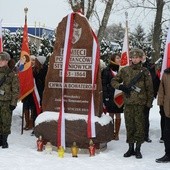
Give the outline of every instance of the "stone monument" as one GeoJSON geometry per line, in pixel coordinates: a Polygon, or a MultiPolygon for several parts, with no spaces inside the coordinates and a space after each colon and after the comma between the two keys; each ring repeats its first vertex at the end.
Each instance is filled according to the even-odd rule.
{"type": "MultiPolygon", "coordinates": [[[[87,20],[84,16],[79,13],[74,13],[73,36],[71,43],[71,54],[68,66],[68,70],[64,87],[64,97],[65,113],[68,114],[84,115],[88,115],[88,112],[91,100],[92,88],[92,69],[95,69],[93,63],[93,33],[91,28],[87,20]]],[[[59,24],[57,28],[56,35],[56,40],[53,53],[49,60],[49,66],[46,78],[45,89],[43,95],[43,99],[42,104],[43,112],[59,112],[61,104],[62,88],[62,68],[64,48],[66,32],[66,26],[68,17],[66,16],[59,24]]],[[[87,122],[84,120],[77,120],[71,121],[66,119],[66,146],[70,147],[74,141],[77,143],[79,147],[84,148],[88,147],[89,140],[87,137],[87,122]]],[[[52,121],[50,122],[44,122],[40,124],[35,127],[35,136],[43,135],[45,139],[50,141],[54,145],[56,145],[57,133],[57,121],[52,121]],[[50,125],[51,129],[48,129],[50,125]]],[[[103,109],[102,98],[102,91],[100,69],[99,65],[96,65],[97,69],[97,79],[94,90],[94,104],[95,116],[100,118],[102,114],[103,109]]],[[[113,125],[111,121],[107,125],[103,126],[96,122],[96,138],[93,140],[100,149],[100,143],[106,143],[112,139],[113,133],[113,125]]]]}
{"type": "MultiPolygon", "coordinates": [[[[89,106],[89,103],[91,99],[92,79],[92,55],[93,39],[91,29],[85,17],[82,16],[75,12],[74,19],[74,23],[73,36],[72,43],[71,56],[69,63],[68,73],[65,88],[64,101],[65,99],[65,112],[74,114],[83,114],[87,115],[89,106]]],[[[46,78],[46,83],[43,100],[43,111],[59,111],[61,102],[61,85],[63,53],[64,42],[65,38],[66,22],[67,17],[66,16],[59,25],[57,29],[57,38],[55,43],[53,55],[50,57],[49,66],[48,72],[46,78]]],[[[102,96],[102,90],[101,85],[100,72],[98,72],[98,76],[97,81],[95,93],[95,115],[100,116],[102,112],[102,102],[101,104],[102,96]]]]}

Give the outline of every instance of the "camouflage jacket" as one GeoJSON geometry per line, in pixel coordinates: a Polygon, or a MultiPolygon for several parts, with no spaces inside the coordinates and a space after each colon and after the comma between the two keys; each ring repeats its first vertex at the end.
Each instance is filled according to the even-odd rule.
{"type": "Polygon", "coordinates": [[[153,97],[154,93],[153,92],[153,88],[152,79],[150,73],[146,68],[142,67],[142,64],[140,63],[135,65],[133,64],[129,66],[122,68],[114,78],[112,79],[111,84],[114,88],[119,89],[120,84],[123,83],[123,85],[128,86],[130,82],[137,74],[143,70],[144,70],[142,76],[137,82],[135,85],[141,89],[140,93],[133,90],[131,91],[129,96],[125,95],[124,96],[124,103],[128,105],[133,105],[135,104],[140,105],[144,105],[148,107],[152,107],[153,97]]]}
{"type": "Polygon", "coordinates": [[[17,74],[16,74],[13,72],[7,67],[1,67],[0,70],[0,82],[6,73],[6,75],[7,75],[5,79],[0,87],[0,101],[10,101],[10,104],[14,106],[18,105],[17,104],[19,93],[19,83],[17,74]]]}

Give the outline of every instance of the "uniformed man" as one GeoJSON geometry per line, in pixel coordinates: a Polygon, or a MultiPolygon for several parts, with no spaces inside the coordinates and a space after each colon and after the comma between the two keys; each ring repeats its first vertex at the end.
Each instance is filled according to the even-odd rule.
{"type": "Polygon", "coordinates": [[[6,52],[1,52],[0,55],[0,146],[2,146],[2,148],[8,148],[8,144],[7,140],[8,136],[11,132],[11,131],[12,111],[14,110],[17,104],[19,92],[19,84],[17,75],[8,67],[8,62],[10,59],[10,55],[6,52]]]}
{"type": "Polygon", "coordinates": [[[142,158],[142,155],[140,151],[141,145],[144,141],[144,115],[143,113],[145,109],[145,107],[151,108],[152,107],[153,95],[153,90],[152,79],[150,74],[148,70],[142,66],[142,62],[141,62],[143,54],[143,51],[137,48],[135,48],[130,51],[130,55],[132,63],[130,66],[125,67],[121,69],[118,73],[112,80],[111,84],[113,87],[123,91],[124,93],[124,110],[125,122],[127,134],[127,143],[129,144],[129,148],[128,150],[124,155],[124,157],[129,157],[133,155],[135,155],[137,159],[142,158]],[[134,143],[136,143],[136,148],[134,151],[134,143]]]}

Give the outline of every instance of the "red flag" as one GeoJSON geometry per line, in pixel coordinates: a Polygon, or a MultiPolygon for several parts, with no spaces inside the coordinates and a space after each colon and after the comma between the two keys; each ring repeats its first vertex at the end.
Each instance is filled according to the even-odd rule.
{"type": "Polygon", "coordinates": [[[4,51],[3,50],[3,44],[2,41],[3,43],[2,38],[2,19],[0,22],[0,52],[4,51]]]}
{"type": "Polygon", "coordinates": [[[124,67],[129,65],[129,50],[128,35],[128,28],[126,27],[125,29],[125,33],[123,45],[121,57],[120,70],[123,66],[124,67]]]}
{"type": "Polygon", "coordinates": [[[23,33],[22,47],[21,52],[20,58],[19,73],[20,90],[19,100],[21,100],[26,97],[26,96],[32,92],[33,92],[34,86],[33,76],[31,62],[29,47],[28,40],[28,35],[27,20],[25,16],[25,23],[23,33]]]}
{"type": "Polygon", "coordinates": [[[170,28],[169,28],[167,36],[165,48],[163,60],[161,71],[160,78],[161,80],[164,70],[169,67],[170,67],[170,28]]]}

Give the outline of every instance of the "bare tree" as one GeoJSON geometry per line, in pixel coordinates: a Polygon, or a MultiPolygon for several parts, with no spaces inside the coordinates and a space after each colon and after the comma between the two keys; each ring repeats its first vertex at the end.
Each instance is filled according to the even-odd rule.
{"type": "Polygon", "coordinates": [[[89,0],[88,3],[87,12],[86,13],[86,17],[89,21],[89,19],[93,13],[94,11],[94,6],[96,2],[96,0],[89,0]]]}
{"type": "Polygon", "coordinates": [[[153,33],[153,38],[152,45],[154,49],[154,55],[153,57],[155,61],[160,57],[161,44],[161,40],[160,36],[162,31],[162,20],[163,8],[165,3],[164,0],[157,0],[156,16],[155,19],[153,33]]]}
{"type": "Polygon", "coordinates": [[[98,39],[100,43],[104,35],[104,32],[106,28],[109,18],[110,14],[111,14],[111,10],[114,2],[114,0],[109,0],[106,2],[106,6],[104,14],[102,20],[101,24],[99,28],[98,35],[98,39]]]}
{"type": "MultiPolygon", "coordinates": [[[[114,1],[115,0],[101,0],[102,3],[105,3],[105,8],[102,18],[100,26],[99,24],[98,36],[97,34],[99,42],[100,43],[103,38],[104,34],[104,32],[108,23],[109,17],[111,13],[112,8],[114,1]]],[[[89,20],[92,15],[95,14],[99,21],[100,19],[98,18],[100,18],[98,14],[94,8],[95,8],[95,5],[97,1],[95,0],[89,0],[85,1],[87,2],[87,9],[86,15],[84,11],[84,14],[88,20],[89,20]]],[[[84,10],[85,12],[84,8],[85,0],[69,0],[69,4],[70,3],[73,10],[74,11],[76,11],[81,8],[83,12],[84,10]],[[76,4],[75,6],[76,2],[78,2],[77,5],[76,4]]]]}
{"type": "MultiPolygon", "coordinates": [[[[162,33],[162,23],[165,22],[164,17],[163,19],[163,14],[165,6],[166,6],[169,11],[169,6],[168,6],[170,2],[169,0],[143,0],[140,3],[133,0],[126,0],[129,4],[129,8],[143,8],[145,10],[155,10],[155,14],[156,12],[153,28],[152,46],[154,50],[153,61],[155,61],[160,57],[161,45],[161,39],[160,37],[162,33]]],[[[167,19],[166,20],[167,22],[167,19]]]]}

